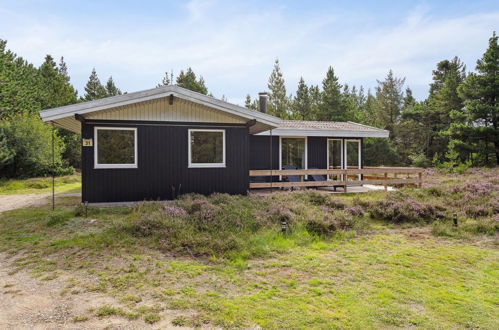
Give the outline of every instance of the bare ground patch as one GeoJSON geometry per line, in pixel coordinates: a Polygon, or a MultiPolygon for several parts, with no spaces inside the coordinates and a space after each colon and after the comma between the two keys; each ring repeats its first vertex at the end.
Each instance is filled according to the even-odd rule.
{"type": "Polygon", "coordinates": [[[100,329],[104,328],[119,329],[155,329],[172,327],[171,321],[180,315],[185,314],[175,311],[164,310],[159,312],[160,320],[151,325],[141,319],[131,320],[120,315],[112,315],[96,316],[97,310],[103,306],[121,306],[120,302],[114,298],[98,292],[68,292],[68,276],[63,273],[55,279],[46,281],[34,278],[27,270],[18,270],[11,264],[12,258],[8,258],[6,254],[0,254],[0,328],[5,329],[100,329]]]}
{"type": "MultiPolygon", "coordinates": [[[[51,193],[35,193],[33,194],[22,194],[4,195],[0,195],[0,213],[2,212],[20,208],[41,206],[49,203],[50,201],[51,193]]],[[[56,197],[75,197],[80,196],[80,193],[69,193],[65,194],[57,194],[56,197]]]]}

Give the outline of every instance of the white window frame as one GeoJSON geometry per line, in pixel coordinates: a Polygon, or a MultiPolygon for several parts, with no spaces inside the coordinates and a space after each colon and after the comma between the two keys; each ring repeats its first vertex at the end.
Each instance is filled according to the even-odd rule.
{"type": "MultiPolygon", "coordinates": [[[[345,152],[345,160],[344,169],[348,169],[348,148],[347,146],[348,142],[357,142],[358,144],[358,163],[357,168],[360,169],[362,168],[361,159],[361,147],[362,143],[360,142],[363,140],[359,139],[345,139],[344,145],[345,144],[344,148],[345,152]]],[[[358,174],[357,176],[360,181],[361,179],[361,174],[358,174]]]]}
{"type": "Polygon", "coordinates": [[[329,159],[330,161],[330,150],[329,145],[330,141],[340,141],[340,169],[343,169],[344,167],[344,160],[343,143],[343,139],[332,138],[328,138],[327,141],[327,168],[329,169],[330,164],[329,159]]]}
{"type": "MultiPolygon", "coordinates": [[[[306,136],[279,136],[279,170],[282,170],[282,139],[294,138],[297,139],[304,139],[305,141],[305,151],[304,149],[305,157],[305,168],[303,169],[308,169],[308,137],[306,136]]],[[[280,177],[279,175],[279,179],[282,180],[282,174],[280,177]]],[[[305,179],[309,178],[306,174],[305,179]]]]}
{"type": "Polygon", "coordinates": [[[225,129],[188,129],[188,168],[226,168],[226,136],[225,129]],[[192,132],[221,132],[223,135],[223,146],[222,163],[192,163],[192,150],[191,146],[192,142],[191,135],[192,132]]]}
{"type": "Polygon", "coordinates": [[[112,169],[133,168],[138,168],[138,153],[137,132],[137,128],[131,127],[108,127],[94,126],[94,138],[95,142],[94,149],[94,169],[112,169]],[[134,132],[134,164],[100,164],[98,161],[98,130],[125,130],[134,132]]]}

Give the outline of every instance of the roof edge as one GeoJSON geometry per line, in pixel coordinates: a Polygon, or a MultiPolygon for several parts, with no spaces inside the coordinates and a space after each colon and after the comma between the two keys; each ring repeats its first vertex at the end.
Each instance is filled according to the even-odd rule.
{"type": "Polygon", "coordinates": [[[171,94],[178,97],[222,111],[230,113],[234,115],[249,119],[255,119],[270,126],[278,127],[282,119],[261,112],[249,109],[199,93],[192,91],[173,85],[169,85],[146,90],[89,101],[40,111],[40,116],[43,121],[51,121],[72,116],[75,114],[84,114],[108,109],[169,96],[171,94]]]}

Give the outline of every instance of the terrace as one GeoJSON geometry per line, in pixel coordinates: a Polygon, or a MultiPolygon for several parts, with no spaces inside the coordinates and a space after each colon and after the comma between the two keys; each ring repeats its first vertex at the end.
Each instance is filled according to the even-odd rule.
{"type": "Polygon", "coordinates": [[[363,167],[365,168],[333,169],[318,169],[252,170],[249,171],[250,181],[250,189],[254,189],[295,188],[319,188],[327,190],[335,190],[339,187],[343,189],[343,192],[348,192],[348,187],[357,187],[367,185],[380,185],[384,187],[385,191],[391,186],[413,185],[418,187],[422,187],[423,177],[423,168],[387,167],[363,167]]]}

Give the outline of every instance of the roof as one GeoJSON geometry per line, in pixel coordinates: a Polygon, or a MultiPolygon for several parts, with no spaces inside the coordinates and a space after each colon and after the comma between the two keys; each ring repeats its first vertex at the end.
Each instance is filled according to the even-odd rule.
{"type": "Polygon", "coordinates": [[[40,112],[41,120],[53,122],[57,125],[72,131],[79,131],[80,124],[75,120],[75,115],[82,115],[110,109],[141,102],[173,96],[218,110],[225,112],[231,115],[240,117],[249,120],[256,120],[259,132],[277,127],[281,123],[281,119],[258,111],[252,110],[199,93],[173,85],[169,85],[147,90],[109,97],[96,100],[79,103],[71,105],[44,110],[40,112]]]}
{"type": "Polygon", "coordinates": [[[282,120],[280,125],[271,132],[269,131],[263,132],[257,135],[270,135],[270,134],[278,136],[317,136],[340,137],[379,137],[384,138],[389,137],[389,131],[369,126],[348,121],[346,122],[318,121],[286,120],[282,120]]]}
{"type": "Polygon", "coordinates": [[[85,116],[115,109],[129,105],[173,96],[188,101],[211,108],[248,121],[255,120],[256,124],[250,127],[250,133],[259,135],[302,136],[351,137],[357,138],[362,137],[380,137],[385,138],[389,136],[388,131],[369,126],[351,122],[306,121],[296,120],[282,120],[277,117],[237,105],[173,85],[168,85],[146,90],[109,97],[41,111],[40,115],[43,121],[52,122],[56,125],[74,132],[80,133],[81,124],[76,120],[75,115],[85,116]]]}

